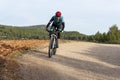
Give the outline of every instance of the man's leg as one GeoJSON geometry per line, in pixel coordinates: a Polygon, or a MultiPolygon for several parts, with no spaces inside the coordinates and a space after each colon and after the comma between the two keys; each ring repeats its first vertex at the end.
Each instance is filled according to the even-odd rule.
{"type": "Polygon", "coordinates": [[[60,33],[58,33],[56,42],[56,46],[58,49],[59,45],[60,37],[60,33]]]}

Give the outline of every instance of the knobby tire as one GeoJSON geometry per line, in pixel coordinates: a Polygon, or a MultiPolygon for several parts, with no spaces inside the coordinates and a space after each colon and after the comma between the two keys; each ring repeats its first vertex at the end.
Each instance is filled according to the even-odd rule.
{"type": "Polygon", "coordinates": [[[53,54],[53,42],[54,38],[51,38],[50,41],[49,48],[48,57],[51,58],[53,54]]]}

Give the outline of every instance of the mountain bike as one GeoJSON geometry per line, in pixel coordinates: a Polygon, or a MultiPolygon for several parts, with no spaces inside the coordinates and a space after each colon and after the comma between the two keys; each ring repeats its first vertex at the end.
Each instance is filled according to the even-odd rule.
{"type": "Polygon", "coordinates": [[[56,46],[57,42],[57,33],[61,31],[57,31],[56,29],[51,30],[53,31],[47,31],[51,33],[50,38],[50,40],[48,52],[48,57],[51,58],[53,54],[54,55],[55,55],[57,50],[57,44],[56,46]]]}

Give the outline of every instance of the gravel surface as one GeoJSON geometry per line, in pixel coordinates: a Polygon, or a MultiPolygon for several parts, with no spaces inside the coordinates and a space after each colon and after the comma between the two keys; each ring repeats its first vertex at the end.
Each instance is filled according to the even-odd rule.
{"type": "Polygon", "coordinates": [[[120,45],[105,44],[101,44],[85,42],[69,42],[71,43],[66,43],[60,44],[60,45],[57,51],[56,55],[49,59],[47,53],[48,49],[47,47],[42,49],[40,48],[39,48],[32,50],[20,57],[19,56],[20,70],[19,75],[21,78],[21,80],[120,80],[120,45]]]}

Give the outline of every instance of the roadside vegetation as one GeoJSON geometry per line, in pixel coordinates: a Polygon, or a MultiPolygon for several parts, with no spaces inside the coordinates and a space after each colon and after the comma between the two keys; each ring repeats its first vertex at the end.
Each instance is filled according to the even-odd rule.
{"type": "MultiPolygon", "coordinates": [[[[0,40],[30,40],[34,39],[39,40],[48,40],[49,38],[49,36],[47,35],[49,35],[47,31],[45,31],[45,25],[41,25],[27,26],[12,26],[0,25],[0,40]]],[[[76,31],[65,31],[61,34],[61,38],[65,40],[75,40],[95,42],[102,43],[120,44],[120,30],[119,30],[117,25],[114,25],[110,27],[108,32],[100,33],[99,31],[95,33],[97,34],[93,35],[88,35],[80,33],[76,31]]]]}
{"type": "Polygon", "coordinates": [[[32,49],[36,47],[41,46],[49,41],[47,40],[1,40],[0,43],[0,55],[5,56],[10,56],[12,52],[12,54],[15,53],[13,54],[23,53],[21,52],[26,51],[32,49]]]}
{"type": "Polygon", "coordinates": [[[108,32],[106,33],[107,32],[101,33],[98,31],[95,35],[91,35],[87,37],[87,41],[89,41],[101,43],[105,43],[116,44],[120,44],[120,30],[119,30],[117,25],[114,25],[110,27],[108,32]]]}

